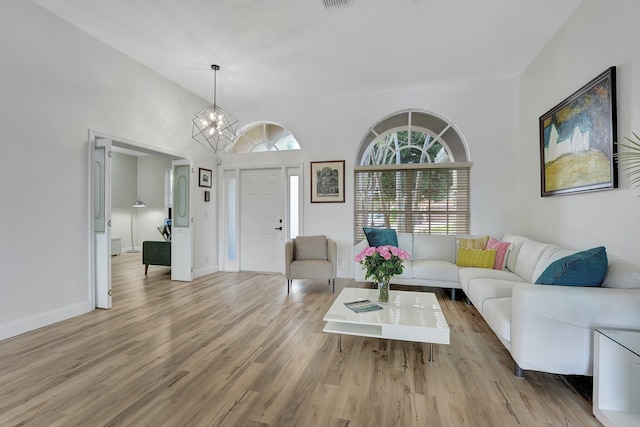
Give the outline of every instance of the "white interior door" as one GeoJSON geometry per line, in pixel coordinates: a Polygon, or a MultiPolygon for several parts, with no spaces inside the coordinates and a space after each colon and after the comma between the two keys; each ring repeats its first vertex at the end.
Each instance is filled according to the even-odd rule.
{"type": "Polygon", "coordinates": [[[93,150],[93,215],[94,249],[95,297],[95,307],[109,309],[112,305],[111,276],[111,164],[111,139],[95,138],[93,150]]]}
{"type": "Polygon", "coordinates": [[[171,279],[181,281],[193,281],[193,253],[192,235],[193,231],[192,204],[193,169],[191,160],[175,160],[172,162],[173,172],[173,199],[171,245],[171,279]]]}
{"type": "Polygon", "coordinates": [[[284,269],[284,205],[284,181],[282,168],[272,169],[249,169],[240,171],[240,270],[248,271],[282,273],[284,269]]]}

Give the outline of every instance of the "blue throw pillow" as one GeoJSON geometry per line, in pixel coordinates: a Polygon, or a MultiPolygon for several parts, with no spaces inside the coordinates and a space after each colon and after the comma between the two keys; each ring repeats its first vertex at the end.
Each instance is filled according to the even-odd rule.
{"type": "Polygon", "coordinates": [[[605,247],[602,246],[573,254],[560,259],[550,264],[535,282],[537,284],[575,286],[600,286],[604,279],[608,266],[608,261],[605,247]]]}
{"type": "Polygon", "coordinates": [[[370,246],[376,247],[381,246],[390,245],[398,247],[397,232],[393,229],[364,228],[363,229],[365,235],[370,246]]]}

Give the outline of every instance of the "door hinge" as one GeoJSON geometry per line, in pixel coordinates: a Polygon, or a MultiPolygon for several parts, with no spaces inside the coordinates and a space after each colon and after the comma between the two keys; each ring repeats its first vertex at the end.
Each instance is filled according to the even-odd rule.
{"type": "Polygon", "coordinates": [[[111,220],[108,220],[107,224],[110,228],[112,224],[111,221],[111,220]]]}
{"type": "Polygon", "coordinates": [[[108,152],[107,154],[110,159],[112,156],[112,151],[108,151],[108,152]]]}
{"type": "Polygon", "coordinates": [[[111,298],[112,294],[112,289],[109,289],[108,293],[108,297],[109,295],[111,298]]]}

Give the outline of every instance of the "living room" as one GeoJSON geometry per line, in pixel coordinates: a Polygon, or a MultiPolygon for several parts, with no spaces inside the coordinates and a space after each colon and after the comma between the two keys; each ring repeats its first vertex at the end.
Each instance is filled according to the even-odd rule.
{"type": "MultiPolygon", "coordinates": [[[[520,70],[505,70],[502,76],[480,76],[473,80],[439,82],[358,92],[343,89],[339,93],[301,99],[269,99],[262,103],[237,101],[220,80],[219,100],[245,124],[266,119],[282,124],[295,135],[303,149],[278,155],[272,153],[220,155],[222,166],[300,164],[321,160],[345,159],[346,201],[342,204],[311,204],[305,182],[304,235],[326,234],[337,241],[341,264],[337,269],[339,278],[353,278],[353,171],[357,149],[368,128],[385,116],[411,107],[444,115],[457,125],[468,141],[472,163],[471,232],[498,236],[510,231],[576,249],[604,245],[609,253],[640,262],[635,243],[640,237],[640,230],[636,225],[638,194],[621,172],[618,189],[540,198],[539,132],[538,117],[610,66],[617,66],[618,132],[620,139],[640,130],[640,77],[637,71],[640,56],[633,42],[640,36],[636,21],[640,7],[634,0],[610,2],[583,0],[568,14],[556,33],[547,35],[539,52],[527,59],[528,65],[520,70]]],[[[0,21],[3,41],[0,52],[3,64],[1,130],[9,153],[2,161],[3,194],[8,206],[1,214],[6,226],[3,256],[4,278],[0,286],[0,339],[8,338],[94,310],[87,283],[91,281],[90,254],[91,229],[87,129],[93,129],[185,155],[194,161],[194,166],[213,170],[219,180],[217,160],[190,139],[192,114],[210,105],[211,99],[198,96],[96,39],[33,2],[9,1],[0,4],[0,21]]],[[[197,237],[194,249],[194,271],[208,271],[220,265],[219,228],[207,226],[197,237]]],[[[210,73],[206,68],[214,59],[202,57],[204,84],[210,92],[210,73]]],[[[199,216],[206,205],[198,196],[194,210],[199,216]]],[[[482,58],[464,58],[464,67],[471,67],[482,58]]],[[[518,29],[517,22],[504,29],[504,38],[518,29]]],[[[233,75],[221,60],[221,77],[233,75]]],[[[375,63],[376,71],[384,75],[385,67],[375,63]]],[[[551,14],[555,3],[545,2],[551,14]]]]}

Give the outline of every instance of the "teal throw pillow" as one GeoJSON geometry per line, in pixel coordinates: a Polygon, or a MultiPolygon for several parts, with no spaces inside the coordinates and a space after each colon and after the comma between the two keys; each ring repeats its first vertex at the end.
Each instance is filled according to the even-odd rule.
{"type": "Polygon", "coordinates": [[[605,247],[601,246],[577,253],[560,259],[551,263],[534,283],[539,284],[554,285],[577,286],[591,286],[596,287],[601,285],[604,279],[608,266],[608,261],[605,247]]]}
{"type": "Polygon", "coordinates": [[[370,246],[374,247],[390,245],[393,246],[398,247],[397,232],[393,229],[364,228],[363,229],[365,235],[370,246]]]}

